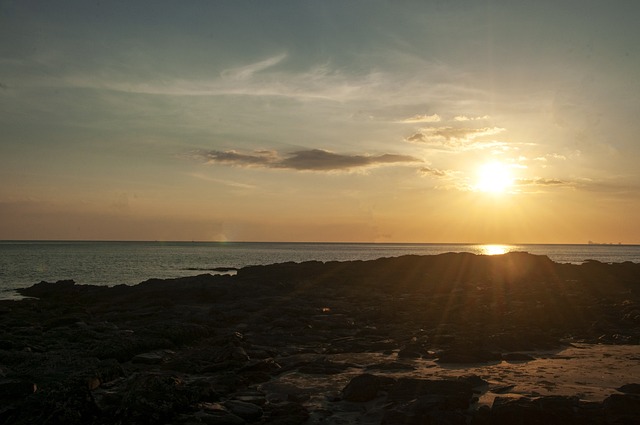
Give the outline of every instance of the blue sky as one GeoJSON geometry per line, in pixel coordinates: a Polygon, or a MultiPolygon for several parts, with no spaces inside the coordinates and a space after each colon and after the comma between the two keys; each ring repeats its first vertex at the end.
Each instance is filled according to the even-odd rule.
{"type": "Polygon", "coordinates": [[[640,62],[639,31],[635,22],[640,6],[635,2],[380,1],[76,2],[1,1],[0,12],[0,239],[300,240],[405,242],[640,242],[640,232],[634,214],[639,206],[640,62]],[[508,170],[509,183],[500,194],[478,191],[478,168],[493,162],[508,170]]]}

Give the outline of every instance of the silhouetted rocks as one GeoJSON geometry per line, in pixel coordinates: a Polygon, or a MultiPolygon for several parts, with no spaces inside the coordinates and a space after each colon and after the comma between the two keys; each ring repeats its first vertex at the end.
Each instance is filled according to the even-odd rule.
{"type": "Polygon", "coordinates": [[[640,399],[636,396],[613,394],[601,403],[585,402],[576,397],[550,396],[533,399],[529,398],[496,398],[491,408],[481,409],[474,415],[471,425],[509,425],[513,424],[532,425],[546,424],[550,425],[613,424],[635,424],[640,423],[640,399]]]}
{"type": "Polygon", "coordinates": [[[457,379],[425,379],[428,368],[465,368],[470,365],[531,362],[537,359],[526,351],[557,348],[566,343],[640,344],[640,265],[632,263],[610,264],[589,261],[583,265],[556,264],[544,256],[514,253],[493,257],[464,254],[386,258],[372,261],[288,263],[241,268],[236,275],[207,275],[165,280],[151,279],[135,286],[100,287],[77,284],[70,280],[53,283],[42,282],[19,291],[29,299],[0,302],[0,424],[50,423],[81,424],[125,423],[130,424],[259,424],[348,423],[365,414],[369,423],[400,424],[578,424],[638,423],[638,384],[618,385],[618,392],[597,403],[588,403],[577,397],[548,396],[506,397],[514,386],[489,384],[490,377],[469,376],[457,379]],[[489,389],[500,395],[491,406],[478,407],[478,397],[489,389]],[[367,354],[368,363],[348,359],[367,354]]]}
{"type": "Polygon", "coordinates": [[[368,401],[376,398],[382,386],[380,377],[369,374],[365,374],[354,377],[343,390],[343,398],[348,401],[361,402],[368,401]]]}
{"type": "Polygon", "coordinates": [[[502,360],[512,362],[523,362],[535,360],[536,359],[532,356],[526,353],[505,353],[501,355],[502,360]]]}
{"type": "Polygon", "coordinates": [[[480,349],[473,347],[465,347],[463,348],[458,347],[450,349],[441,352],[437,361],[440,363],[469,363],[467,364],[476,363],[480,363],[500,361],[503,356],[499,353],[480,349]]]}
{"type": "Polygon", "coordinates": [[[633,384],[626,384],[617,389],[619,391],[623,393],[632,394],[640,394],[640,384],[635,383],[633,384]]]}

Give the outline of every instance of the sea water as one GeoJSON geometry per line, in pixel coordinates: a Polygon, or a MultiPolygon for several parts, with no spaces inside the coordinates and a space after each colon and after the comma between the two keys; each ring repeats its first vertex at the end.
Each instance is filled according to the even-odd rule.
{"type": "Polygon", "coordinates": [[[61,241],[0,241],[0,298],[10,298],[15,296],[15,289],[29,286],[41,281],[54,281],[73,278],[79,284],[110,285],[122,284],[133,285],[151,278],[170,278],[207,273],[216,273],[218,268],[239,268],[250,265],[262,265],[292,261],[299,262],[312,260],[327,261],[367,260],[412,254],[423,255],[433,255],[449,252],[468,252],[476,254],[490,255],[519,251],[545,255],[557,262],[578,264],[590,259],[608,263],[629,261],[640,262],[640,245],[492,245],[470,244],[378,244],[356,243],[271,243],[231,242],[101,242],[61,241]]]}

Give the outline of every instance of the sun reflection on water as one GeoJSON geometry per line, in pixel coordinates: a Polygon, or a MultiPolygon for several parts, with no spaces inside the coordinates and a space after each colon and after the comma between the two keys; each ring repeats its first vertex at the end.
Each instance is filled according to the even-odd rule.
{"type": "Polygon", "coordinates": [[[490,245],[485,245],[481,246],[481,251],[483,255],[499,255],[507,253],[509,251],[509,247],[506,245],[498,245],[492,244],[490,245]]]}

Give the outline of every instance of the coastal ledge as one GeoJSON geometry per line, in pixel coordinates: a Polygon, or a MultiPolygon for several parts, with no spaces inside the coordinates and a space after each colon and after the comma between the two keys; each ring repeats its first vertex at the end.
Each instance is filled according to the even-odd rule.
{"type": "MultiPolygon", "coordinates": [[[[187,424],[317,424],[363,423],[408,424],[509,424],[517,417],[521,423],[640,423],[639,375],[628,374],[629,381],[601,385],[601,393],[591,389],[567,395],[554,381],[522,375],[527,365],[545,361],[546,368],[567,361],[563,348],[584,349],[593,344],[631,347],[618,360],[638,364],[640,341],[640,263],[603,264],[592,260],[580,265],[554,263],[548,257],[522,253],[486,256],[463,253],[451,253],[432,256],[405,256],[367,261],[286,263],[240,268],[235,275],[204,275],[166,280],[151,279],[134,286],[81,286],[72,281],[42,282],[19,291],[28,299],[0,302],[0,423],[137,424],[164,423],[187,424]],[[504,378],[515,367],[513,382],[504,378]]],[[[613,348],[608,358],[618,356],[613,348]]]]}

